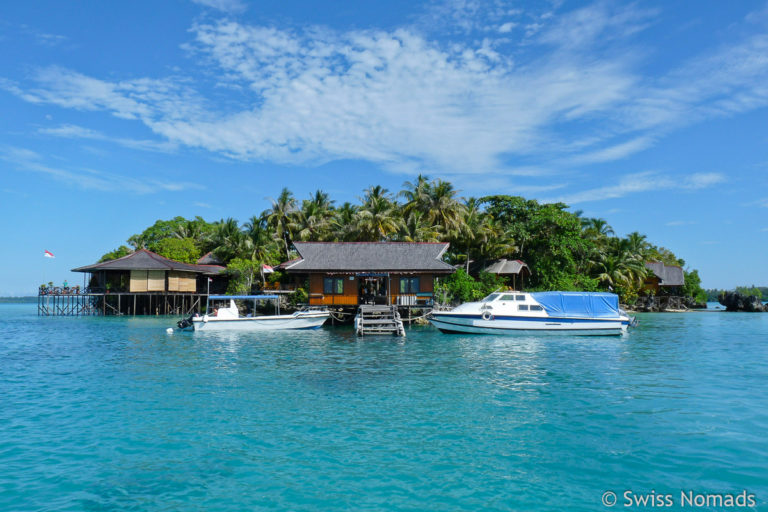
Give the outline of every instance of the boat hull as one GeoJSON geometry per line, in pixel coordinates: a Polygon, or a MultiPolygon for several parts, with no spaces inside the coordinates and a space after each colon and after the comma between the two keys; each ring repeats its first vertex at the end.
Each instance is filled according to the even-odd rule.
{"type": "Polygon", "coordinates": [[[453,334],[479,334],[511,336],[539,335],[546,334],[550,335],[609,336],[621,335],[626,332],[629,325],[629,319],[551,318],[497,317],[485,320],[479,315],[454,314],[446,313],[432,313],[430,320],[432,324],[444,333],[453,334]]]}
{"type": "Polygon", "coordinates": [[[261,331],[284,330],[315,329],[321,327],[330,316],[328,312],[319,312],[315,313],[302,313],[294,315],[259,316],[259,317],[224,319],[208,318],[206,322],[205,318],[193,318],[193,327],[195,331],[261,331]]]}

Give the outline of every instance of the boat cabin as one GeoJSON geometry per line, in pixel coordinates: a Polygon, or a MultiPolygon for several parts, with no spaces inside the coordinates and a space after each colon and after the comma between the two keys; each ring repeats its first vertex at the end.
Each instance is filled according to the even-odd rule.
{"type": "Polygon", "coordinates": [[[357,307],[362,304],[413,306],[430,306],[434,299],[434,286],[437,279],[452,273],[456,269],[441,259],[448,247],[449,243],[363,242],[293,242],[300,258],[282,264],[279,268],[288,274],[296,276],[298,282],[309,280],[309,305],[357,307]]]}

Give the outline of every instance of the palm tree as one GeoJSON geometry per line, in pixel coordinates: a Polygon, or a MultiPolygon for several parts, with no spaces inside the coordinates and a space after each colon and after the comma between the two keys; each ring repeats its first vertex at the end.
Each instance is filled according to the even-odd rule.
{"type": "Polygon", "coordinates": [[[261,215],[266,219],[268,225],[273,231],[276,238],[282,241],[284,252],[286,259],[290,258],[291,232],[290,227],[293,213],[296,211],[296,201],[293,195],[287,188],[283,188],[277,200],[271,198],[272,206],[261,215]]]}
{"type": "Polygon", "coordinates": [[[407,214],[400,226],[396,235],[397,241],[410,242],[438,242],[440,239],[440,233],[435,227],[429,224],[424,221],[424,214],[418,211],[413,211],[407,214]]]}
{"type": "Polygon", "coordinates": [[[366,241],[378,241],[387,239],[398,230],[401,223],[396,206],[387,190],[379,186],[368,188],[363,203],[355,215],[355,231],[359,239],[366,241]]]}
{"type": "Polygon", "coordinates": [[[354,231],[355,215],[357,212],[357,207],[348,202],[346,202],[333,211],[333,216],[330,220],[330,228],[332,232],[332,241],[352,241],[354,238],[354,231]]]}
{"type": "Polygon", "coordinates": [[[253,243],[240,228],[237,221],[231,218],[217,222],[211,240],[212,244],[215,248],[213,250],[214,255],[223,262],[227,262],[235,258],[243,258],[250,259],[253,247],[253,243]]]}
{"type": "Polygon", "coordinates": [[[425,216],[425,220],[429,223],[438,226],[448,239],[452,234],[460,232],[463,228],[463,217],[465,212],[465,208],[457,198],[452,184],[443,180],[439,180],[430,184],[424,203],[420,205],[425,216]]]}
{"type": "Polygon", "coordinates": [[[421,174],[419,174],[415,182],[406,181],[403,185],[404,189],[399,194],[400,196],[405,198],[406,202],[403,208],[404,214],[409,214],[414,210],[418,210],[423,212],[424,208],[422,207],[427,201],[427,197],[430,186],[429,177],[421,174]]]}

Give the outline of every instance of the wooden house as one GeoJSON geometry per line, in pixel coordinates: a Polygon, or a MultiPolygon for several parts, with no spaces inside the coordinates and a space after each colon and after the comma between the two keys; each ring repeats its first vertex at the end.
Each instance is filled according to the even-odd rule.
{"type": "Polygon", "coordinates": [[[72,269],[72,271],[91,275],[84,293],[96,297],[100,302],[96,309],[101,309],[102,314],[167,314],[199,309],[202,299],[209,293],[222,293],[226,291],[227,281],[224,267],[217,265],[188,264],[172,260],[145,249],[140,249],[135,252],[121,258],[72,269]]]}
{"type": "Polygon", "coordinates": [[[441,260],[448,247],[448,243],[356,242],[294,242],[294,246],[299,255],[298,259],[281,264],[278,268],[290,275],[295,275],[298,281],[309,280],[309,305],[356,307],[361,304],[391,304],[405,306],[421,306],[431,304],[434,298],[435,279],[453,273],[455,268],[441,260]]]}
{"type": "Polygon", "coordinates": [[[657,295],[661,292],[673,295],[679,294],[684,283],[684,274],[683,269],[679,266],[669,265],[659,262],[648,262],[644,265],[650,272],[646,278],[644,284],[644,289],[657,295]]]}

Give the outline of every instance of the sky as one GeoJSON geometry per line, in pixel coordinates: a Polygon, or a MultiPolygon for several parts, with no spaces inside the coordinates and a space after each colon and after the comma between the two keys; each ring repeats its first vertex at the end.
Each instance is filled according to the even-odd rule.
{"type": "Polygon", "coordinates": [[[0,12],[0,295],[34,295],[40,282],[82,282],[82,276],[68,270],[93,262],[157,220],[200,215],[210,221],[231,217],[243,221],[263,211],[285,186],[301,200],[321,188],[339,203],[358,200],[367,186],[379,184],[395,192],[419,173],[451,181],[465,198],[507,193],[545,202],[563,201],[586,216],[606,219],[619,236],[637,230],[685,260],[687,269],[698,269],[705,287],[732,288],[738,285],[768,285],[768,5],[765,1],[521,2],[463,0],[348,2],[285,0],[181,0],[116,2],[44,1],[5,3],[0,12]],[[43,258],[46,249],[57,258],[43,258]]]}

